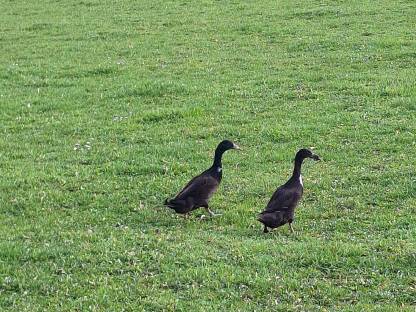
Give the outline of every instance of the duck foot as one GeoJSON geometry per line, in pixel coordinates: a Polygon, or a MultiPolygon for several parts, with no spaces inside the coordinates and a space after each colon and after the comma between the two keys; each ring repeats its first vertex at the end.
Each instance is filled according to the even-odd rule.
{"type": "Polygon", "coordinates": [[[217,213],[213,213],[215,212],[211,211],[207,206],[206,209],[208,213],[211,217],[219,216],[223,214],[217,213]]]}
{"type": "Polygon", "coordinates": [[[264,233],[268,233],[269,231],[267,227],[268,226],[264,226],[263,234],[264,233]]]}

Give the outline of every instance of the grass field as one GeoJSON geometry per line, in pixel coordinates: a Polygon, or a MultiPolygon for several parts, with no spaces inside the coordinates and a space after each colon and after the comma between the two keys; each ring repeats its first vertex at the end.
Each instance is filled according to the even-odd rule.
{"type": "Polygon", "coordinates": [[[416,1],[100,1],[96,0],[30,1],[0,1],[0,311],[416,311],[416,138],[416,1]],[[164,199],[175,194],[191,177],[210,166],[215,145],[225,137],[239,143],[243,152],[228,151],[223,157],[224,175],[222,184],[210,205],[223,216],[201,220],[202,209],[186,221],[161,205],[164,199]],[[263,209],[274,190],[290,176],[295,152],[302,147],[312,147],[323,159],[321,163],[306,162],[303,169],[305,196],[297,211],[294,236],[284,227],[265,235],[255,216],[263,209]]]}

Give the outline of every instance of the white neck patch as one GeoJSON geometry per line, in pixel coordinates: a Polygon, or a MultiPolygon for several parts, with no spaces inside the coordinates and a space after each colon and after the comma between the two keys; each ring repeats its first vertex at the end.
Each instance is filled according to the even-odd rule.
{"type": "Polygon", "coordinates": [[[217,172],[221,172],[222,171],[222,167],[218,167],[217,170],[217,172]]]}
{"type": "Polygon", "coordinates": [[[303,180],[301,174],[299,177],[299,181],[302,187],[303,187],[303,180]]]}

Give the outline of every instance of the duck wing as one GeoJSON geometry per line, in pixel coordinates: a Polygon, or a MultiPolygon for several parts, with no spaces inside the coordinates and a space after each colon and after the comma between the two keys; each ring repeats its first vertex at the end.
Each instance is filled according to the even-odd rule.
{"type": "Polygon", "coordinates": [[[204,173],[200,175],[195,177],[177,194],[176,199],[185,199],[189,197],[193,197],[197,201],[201,201],[209,199],[219,186],[219,180],[211,175],[204,172],[204,173]]]}
{"type": "Polygon", "coordinates": [[[288,188],[283,186],[278,188],[272,196],[265,209],[261,214],[270,213],[287,210],[295,206],[298,202],[302,196],[302,189],[294,188],[288,188]]]}

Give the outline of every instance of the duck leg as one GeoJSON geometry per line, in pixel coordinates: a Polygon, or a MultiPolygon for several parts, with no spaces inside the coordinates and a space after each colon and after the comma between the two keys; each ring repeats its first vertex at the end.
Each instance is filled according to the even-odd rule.
{"type": "Polygon", "coordinates": [[[183,213],[185,214],[181,214],[182,218],[186,220],[189,219],[189,213],[183,213]]]}
{"type": "Polygon", "coordinates": [[[218,216],[222,214],[217,214],[215,213],[211,210],[210,209],[208,205],[208,203],[206,203],[203,205],[201,206],[204,207],[209,215],[212,217],[218,216]]]}
{"type": "Polygon", "coordinates": [[[211,217],[219,216],[222,214],[218,213],[215,213],[207,207],[206,208],[207,211],[211,217]]]}
{"type": "Polygon", "coordinates": [[[264,230],[263,231],[264,233],[268,233],[269,231],[266,225],[264,225],[264,230]]]}
{"type": "Polygon", "coordinates": [[[292,226],[292,222],[287,223],[289,224],[289,227],[292,233],[296,233],[295,232],[292,226]]]}

